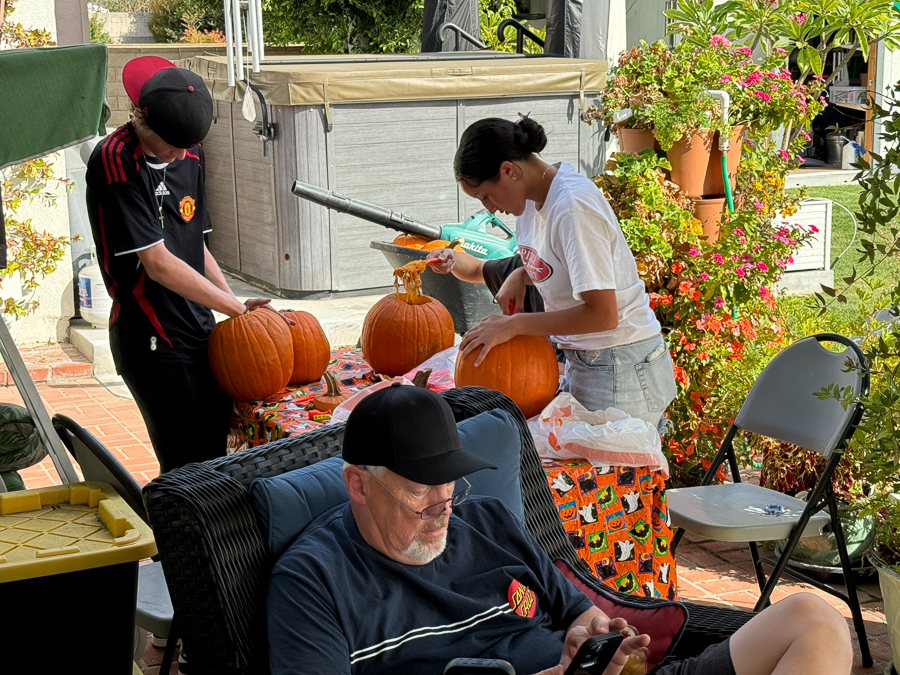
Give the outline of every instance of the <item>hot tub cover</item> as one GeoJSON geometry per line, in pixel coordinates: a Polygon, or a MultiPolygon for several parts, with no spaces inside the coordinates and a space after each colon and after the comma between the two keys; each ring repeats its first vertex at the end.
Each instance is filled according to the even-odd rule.
{"type": "MultiPolygon", "coordinates": [[[[502,53],[482,54],[476,57],[466,52],[467,58],[418,55],[342,55],[308,56],[291,63],[261,65],[261,72],[251,74],[251,82],[261,90],[267,103],[273,105],[325,105],[343,103],[481,98],[569,93],[583,95],[599,93],[605,86],[607,65],[606,61],[545,57],[525,57],[502,53]]],[[[182,61],[178,64],[197,73],[205,80],[214,100],[233,101],[243,96],[245,86],[228,87],[225,56],[204,55],[182,61]]]]}

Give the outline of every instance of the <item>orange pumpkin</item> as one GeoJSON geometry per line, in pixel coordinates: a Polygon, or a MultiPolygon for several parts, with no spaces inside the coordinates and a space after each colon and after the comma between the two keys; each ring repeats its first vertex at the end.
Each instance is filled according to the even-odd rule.
{"type": "Polygon", "coordinates": [[[354,394],[343,391],[333,373],[325,371],[324,376],[326,389],[315,394],[313,400],[313,405],[314,409],[324,412],[333,412],[337,406],[354,394]]]}
{"type": "Polygon", "coordinates": [[[361,347],[364,358],[375,372],[385,375],[396,376],[405,374],[438,352],[452,347],[454,342],[454,330],[453,321],[447,309],[438,300],[421,294],[419,276],[426,266],[424,261],[414,261],[394,271],[396,293],[380,300],[370,309],[363,323],[361,338],[361,347]],[[398,278],[403,280],[405,292],[401,292],[398,278]]]}
{"type": "Polygon", "coordinates": [[[422,236],[402,233],[395,238],[392,243],[399,246],[416,249],[422,249],[430,240],[422,236]]]}
{"type": "Polygon", "coordinates": [[[520,335],[492,349],[479,367],[473,365],[479,353],[477,349],[464,358],[458,357],[455,372],[455,383],[457,387],[468,386],[480,386],[499,391],[514,400],[527,419],[540,413],[556,394],[559,382],[559,369],[554,349],[545,337],[520,335]]]}
{"type": "Polygon", "coordinates": [[[449,241],[441,239],[436,239],[438,240],[433,240],[422,246],[422,250],[429,251],[437,249],[449,247],[450,243],[449,241]]]}
{"type": "Polygon", "coordinates": [[[444,239],[433,240],[429,242],[422,247],[422,250],[427,251],[444,248],[449,248],[458,251],[463,250],[461,245],[465,241],[461,238],[457,238],[452,241],[442,240],[444,239]]]}
{"type": "Polygon", "coordinates": [[[318,381],[324,373],[330,360],[330,344],[316,317],[309,313],[301,311],[282,312],[284,316],[293,320],[295,325],[289,326],[293,347],[293,367],[289,384],[302,385],[318,381]]]}
{"type": "Polygon", "coordinates": [[[209,339],[209,355],[212,371],[223,390],[237,401],[252,401],[265,399],[283,389],[289,381],[293,366],[293,349],[291,335],[288,325],[276,312],[260,309],[218,323],[214,326],[209,339]]]}

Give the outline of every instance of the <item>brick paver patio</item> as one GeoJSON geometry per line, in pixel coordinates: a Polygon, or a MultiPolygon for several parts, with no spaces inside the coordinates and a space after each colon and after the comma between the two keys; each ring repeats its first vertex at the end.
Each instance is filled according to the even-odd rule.
{"type": "MultiPolygon", "coordinates": [[[[158,475],[158,464],[152,451],[144,424],[134,402],[115,395],[100,382],[92,378],[90,369],[80,365],[85,361],[72,353],[68,344],[21,351],[31,372],[42,376],[38,390],[50,414],[61,413],[70,417],[90,431],[110,448],[142,485],[158,475]]],[[[678,549],[679,593],[681,600],[746,608],[753,608],[758,591],[746,545],[704,540],[688,534],[678,549]]],[[[820,595],[847,617],[855,649],[854,675],[889,673],[891,655],[881,596],[875,577],[858,589],[871,650],[875,663],[872,668],[862,668],[859,651],[848,608],[839,600],[805,584],[793,583],[787,578],[774,592],[773,601],[779,600],[794,592],[807,591],[820,595]]],[[[57,484],[58,480],[49,458],[41,464],[21,472],[28,487],[33,488],[57,484]]],[[[163,650],[153,648],[149,643],[144,654],[145,675],[157,675],[163,650]]],[[[0,402],[22,403],[15,386],[2,386],[6,373],[0,370],[0,402]]],[[[177,675],[177,663],[170,674],[177,675]]]]}

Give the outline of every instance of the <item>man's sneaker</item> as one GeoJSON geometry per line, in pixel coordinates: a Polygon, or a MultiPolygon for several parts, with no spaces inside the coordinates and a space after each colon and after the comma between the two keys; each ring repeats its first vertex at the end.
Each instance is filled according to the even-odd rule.
{"type": "MultiPolygon", "coordinates": [[[[151,637],[151,643],[153,647],[161,649],[165,648],[167,644],[167,638],[152,634],[151,637]]],[[[181,646],[181,639],[179,639],[176,646],[181,646]]]]}
{"type": "Polygon", "coordinates": [[[188,669],[187,661],[183,653],[180,653],[178,659],[179,671],[179,675],[188,675],[189,670],[188,669]]]}

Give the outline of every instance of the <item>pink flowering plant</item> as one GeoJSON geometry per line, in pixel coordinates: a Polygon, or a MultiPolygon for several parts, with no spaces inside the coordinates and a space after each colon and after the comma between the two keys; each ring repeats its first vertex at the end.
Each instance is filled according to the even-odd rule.
{"type": "MultiPolygon", "coordinates": [[[[706,49],[709,44],[721,45],[723,39],[730,42],[734,51],[748,57],[758,49],[769,59],[786,63],[789,55],[795,54],[799,72],[795,78],[796,84],[825,90],[858,50],[866,60],[872,45],[883,42],[888,49],[900,49],[900,14],[895,9],[891,0],[790,0],[731,0],[714,6],[713,0],[679,0],[677,9],[665,10],[664,14],[670,21],[668,32],[680,35],[682,40],[699,49],[706,49]],[[840,46],[841,60],[827,77],[823,75],[826,58],[840,46]]],[[[784,119],[790,133],[785,134],[782,147],[786,151],[803,127],[789,118],[784,119]]],[[[763,88],[752,90],[751,95],[768,94],[763,88]]]]}
{"type": "Polygon", "coordinates": [[[585,112],[586,122],[599,121],[608,126],[612,125],[614,112],[629,108],[633,115],[624,123],[627,128],[652,129],[662,149],[666,150],[691,131],[706,128],[722,132],[735,125],[745,125],[758,135],[767,134],[782,125],[796,122],[807,123],[822,109],[820,101],[821,83],[815,80],[807,87],[793,81],[789,72],[783,69],[784,57],[776,53],[759,63],[754,61],[749,48],[733,46],[730,40],[722,34],[713,34],[702,47],[684,40],[670,51],[662,40],[650,45],[644,42],[621,55],[618,64],[611,69],[601,105],[585,112]],[[724,90],[732,97],[728,120],[722,122],[720,103],[709,94],[709,90],[724,90]]]}
{"type": "MultiPolygon", "coordinates": [[[[767,214],[747,205],[724,217],[717,242],[711,244],[702,237],[700,225],[690,211],[692,201],[665,177],[669,162],[649,149],[635,154],[617,153],[594,181],[603,190],[619,220],[668,341],[675,366],[679,395],[666,412],[673,425],[664,442],[672,473],[672,485],[698,484],[724,433],[759,371],[783,344],[784,327],[771,287],[814,231],[772,222],[771,211],[797,206],[789,197],[783,197],[783,179],[789,165],[777,159],[758,171],[761,186],[739,184],[736,193],[741,204],[752,204],[751,198],[765,201],[767,214]]],[[[748,156],[752,162],[762,161],[765,155],[750,148],[748,156]]]]}

